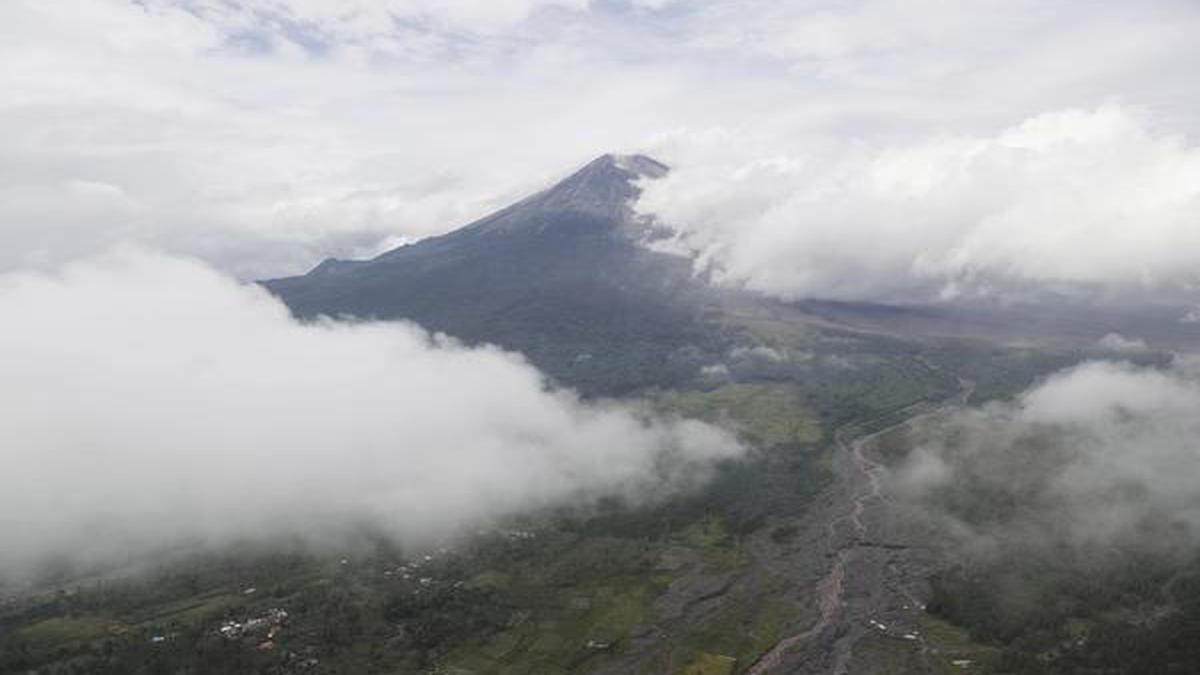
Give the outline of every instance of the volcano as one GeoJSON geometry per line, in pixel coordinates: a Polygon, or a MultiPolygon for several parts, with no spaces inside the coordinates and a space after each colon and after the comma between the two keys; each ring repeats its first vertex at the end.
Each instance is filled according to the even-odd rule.
{"type": "Polygon", "coordinates": [[[305,275],[262,282],[300,318],[329,317],[383,320],[411,320],[432,331],[444,333],[471,344],[491,343],[523,354],[552,378],[590,395],[617,395],[649,385],[666,385],[692,375],[708,353],[719,353],[723,340],[719,329],[704,321],[705,310],[715,298],[713,289],[694,275],[691,259],[654,250],[645,244],[664,234],[651,218],[637,214],[633,207],[642,182],[661,178],[669,167],[644,155],[602,155],[553,186],[455,231],[396,248],[367,261],[326,260],[305,275]]]}

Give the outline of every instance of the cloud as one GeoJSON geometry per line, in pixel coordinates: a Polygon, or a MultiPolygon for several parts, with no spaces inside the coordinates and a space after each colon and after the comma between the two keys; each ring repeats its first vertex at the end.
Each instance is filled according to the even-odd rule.
{"type": "Polygon", "coordinates": [[[1138,338],[1128,338],[1118,333],[1108,333],[1097,341],[1097,346],[1104,350],[1115,352],[1126,352],[1135,353],[1148,351],[1149,347],[1145,340],[1138,338]]]}
{"type": "Polygon", "coordinates": [[[182,8],[229,31],[248,29],[271,33],[273,38],[301,41],[305,38],[370,44],[382,48],[385,42],[413,37],[412,32],[405,29],[405,23],[424,23],[430,31],[463,31],[489,33],[504,30],[524,20],[539,10],[554,7],[586,11],[589,0],[358,0],[342,1],[320,0],[243,0],[233,3],[205,0],[186,2],[175,0],[148,0],[144,6],[160,11],[170,11],[182,8]]]}
{"type": "Polygon", "coordinates": [[[317,543],[366,526],[413,545],[533,509],[587,504],[603,495],[638,500],[694,485],[718,461],[740,451],[729,435],[698,422],[655,418],[618,404],[583,403],[569,391],[549,389],[540,374],[519,357],[493,348],[467,348],[408,324],[296,322],[279,302],[257,287],[241,285],[199,263],[145,253],[127,252],[74,264],[55,274],[13,273],[0,276],[0,309],[8,328],[0,334],[0,570],[27,571],[54,554],[79,562],[121,562],[177,545],[219,545],[243,537],[261,541],[293,536],[317,543]]]}
{"type": "Polygon", "coordinates": [[[760,360],[772,362],[782,362],[787,360],[787,356],[772,347],[761,345],[757,345],[752,347],[736,347],[730,350],[729,357],[734,360],[760,360]]]}
{"type": "Polygon", "coordinates": [[[1183,358],[1167,369],[1144,368],[1117,362],[1089,362],[1056,374],[1011,402],[960,412],[918,432],[916,450],[894,480],[899,492],[923,508],[972,551],[985,553],[1014,545],[1038,547],[1069,546],[1101,552],[1116,544],[1163,552],[1200,545],[1200,460],[1195,439],[1200,436],[1200,373],[1193,362],[1183,358]]]}
{"type": "MultiPolygon", "coordinates": [[[[504,206],[591,157],[628,142],[628,127],[600,125],[600,119],[634,119],[624,112],[653,98],[662,75],[653,73],[631,82],[601,66],[591,67],[586,88],[576,78],[571,53],[549,46],[517,56],[504,54],[502,36],[470,38],[451,51],[418,48],[422,36],[446,33],[431,26],[395,39],[415,53],[389,54],[336,37],[314,49],[294,42],[302,37],[268,21],[245,3],[132,3],[102,0],[19,2],[0,5],[0,58],[12,65],[0,74],[0,123],[10,131],[0,139],[0,269],[54,264],[130,241],[174,253],[200,257],[243,279],[303,272],[327,256],[350,257],[392,241],[438,234],[504,206]],[[77,191],[79,184],[109,185],[108,195],[77,191]],[[560,119],[546,119],[551,109],[571,112],[560,119]]],[[[343,3],[320,3],[312,12],[334,12],[343,3]]]]}
{"type": "MultiPolygon", "coordinates": [[[[842,3],[703,0],[660,2],[354,0],[350,2],[307,0],[9,0],[0,8],[0,126],[0,269],[53,264],[128,241],[205,260],[242,279],[300,273],[325,258],[357,256],[391,243],[440,233],[505,205],[602,152],[657,148],[652,139],[673,129],[724,129],[728,165],[810,157],[853,175],[853,152],[935,146],[940,139],[994,139],[1013,121],[1072,106],[1089,110],[1109,99],[1147,105],[1164,137],[1197,130],[1192,112],[1200,103],[1191,66],[1200,56],[1194,2],[1061,2],[1050,13],[1042,3],[859,1],[842,3]],[[77,189],[80,185],[109,186],[105,193],[77,189]]],[[[793,288],[795,279],[771,278],[767,286],[793,288]]],[[[784,190],[791,176],[768,180],[784,190]]]]}
{"type": "Polygon", "coordinates": [[[1097,289],[1107,292],[1183,292],[1195,286],[1200,265],[1200,232],[1193,225],[1200,217],[1200,150],[1181,136],[1157,133],[1144,115],[1127,107],[1109,105],[1037,115],[990,136],[950,135],[903,143],[830,142],[785,144],[727,130],[663,137],[662,152],[676,168],[667,178],[648,184],[639,206],[680,231],[674,246],[699,253],[699,263],[716,269],[719,280],[786,297],[922,300],[1043,289],[1097,289]]]}
{"type": "Polygon", "coordinates": [[[811,75],[839,89],[847,87],[877,95],[890,95],[896,105],[885,113],[894,116],[909,114],[927,96],[940,96],[935,105],[975,113],[987,107],[1012,113],[1008,107],[1030,96],[1054,107],[1079,103],[1070,99],[1105,89],[1113,96],[1182,86],[1183,71],[1176,59],[1195,56],[1189,36],[1200,17],[1195,5],[1184,0],[1159,0],[1133,5],[1115,0],[1058,3],[1052,12],[1035,0],[942,2],[938,0],[853,0],[839,3],[759,0],[713,0],[695,3],[695,10],[681,19],[691,44],[717,53],[751,55],[768,62],[786,63],[795,75],[811,75]],[[1143,74],[1140,83],[1128,77],[1133,71],[1143,74]],[[971,105],[970,96],[986,96],[971,105]]]}

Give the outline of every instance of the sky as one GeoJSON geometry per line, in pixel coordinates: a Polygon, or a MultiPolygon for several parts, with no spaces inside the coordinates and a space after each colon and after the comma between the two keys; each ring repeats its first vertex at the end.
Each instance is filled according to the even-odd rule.
{"type": "Polygon", "coordinates": [[[645,151],[675,166],[677,173],[644,204],[682,232],[680,244],[719,264],[730,280],[779,295],[869,296],[903,278],[906,298],[953,296],[997,284],[1024,251],[1052,243],[1057,253],[1085,243],[1094,229],[1144,227],[1143,214],[1083,203],[1129,180],[1143,184],[1175,171],[1179,184],[1147,187],[1138,195],[1169,252],[1139,249],[1135,260],[1110,260],[1127,242],[1104,237],[1096,264],[1117,268],[1046,273],[1066,256],[1046,255],[1007,275],[1042,282],[1126,282],[1166,257],[1172,284],[1194,259],[1179,252],[1194,243],[1183,222],[1195,215],[1195,64],[1200,62],[1200,8],[1190,1],[872,0],[847,2],[740,0],[9,0],[0,11],[0,220],[0,269],[54,265],[132,242],[170,254],[199,257],[239,280],[301,273],[326,257],[364,257],[406,241],[452,229],[538,188],[605,151],[645,151]],[[1012,251],[991,251],[993,230],[1042,231],[1055,219],[1072,220],[1054,243],[1032,236],[1013,239],[1012,251]],[[805,270],[770,257],[815,250],[805,261],[833,260],[839,270],[805,270]],[[880,232],[893,241],[920,240],[891,254],[861,251],[880,232]],[[1042,204],[1062,190],[1075,204],[1059,214],[1042,204]],[[920,261],[911,249],[927,243],[934,250],[920,261]]]}

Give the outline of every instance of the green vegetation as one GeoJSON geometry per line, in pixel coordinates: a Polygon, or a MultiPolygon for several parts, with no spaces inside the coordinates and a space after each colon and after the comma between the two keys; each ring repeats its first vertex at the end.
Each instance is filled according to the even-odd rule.
{"type": "Polygon", "coordinates": [[[709,482],[697,491],[634,507],[614,499],[584,511],[570,509],[534,514],[497,530],[454,543],[449,551],[400,551],[383,540],[331,555],[244,546],[223,553],[178,559],[134,578],[72,582],[69,574],[48,579],[44,594],[0,605],[0,672],[77,673],[547,673],[583,673],[608,666],[628,672],[718,674],[738,673],[808,619],[810,608],[797,602],[793,580],[781,576],[762,557],[792,555],[806,506],[829,483],[828,444],[838,426],[903,416],[911,405],[950,394],[959,387],[948,366],[965,347],[931,345],[770,317],[714,316],[742,352],[722,347],[670,366],[692,374],[715,358],[729,362],[724,373],[657,382],[639,393],[656,408],[732,426],[752,448],[746,457],[720,464],[709,482]],[[257,628],[228,635],[219,630],[230,622],[257,628]],[[254,621],[286,612],[276,623],[254,621]]]}
{"type": "Polygon", "coordinates": [[[16,631],[17,638],[35,644],[54,644],[75,642],[97,638],[105,634],[114,622],[101,616],[77,617],[55,617],[43,620],[21,628],[16,631]]]}
{"type": "MultiPolygon", "coordinates": [[[[1200,661],[1200,645],[1194,638],[1200,619],[1200,554],[1175,525],[1162,518],[1140,518],[1138,525],[1106,538],[1079,537],[1070,528],[1074,521],[1062,502],[1061,487],[1053,481],[1073,461],[1073,449],[1062,433],[1052,428],[1042,428],[1006,441],[1000,450],[944,454],[954,465],[955,479],[929,493],[925,504],[935,512],[948,515],[982,536],[958,556],[957,565],[933,577],[934,595],[927,609],[944,621],[931,624],[932,634],[942,636],[950,653],[956,643],[976,673],[1050,675],[1193,672],[1200,661]]],[[[968,441],[953,428],[939,435],[949,446],[968,441]]]]}
{"type": "Polygon", "coordinates": [[[726,667],[749,665],[784,636],[784,629],[789,619],[799,613],[800,608],[787,602],[771,598],[769,590],[786,580],[776,578],[764,580],[764,593],[752,602],[731,601],[722,604],[719,609],[687,633],[672,642],[671,659],[672,663],[704,663],[726,667]]]}
{"type": "Polygon", "coordinates": [[[956,672],[971,675],[989,672],[996,658],[997,649],[973,641],[968,631],[947,622],[933,615],[927,615],[923,624],[923,635],[932,652],[933,660],[938,666],[941,672],[947,673],[956,672]]]}
{"type": "Polygon", "coordinates": [[[1121,554],[1119,560],[1110,560],[1111,551],[1089,553],[1110,559],[1101,566],[1057,550],[1054,554],[1028,549],[999,560],[978,561],[938,576],[930,611],[961,628],[962,642],[987,645],[991,658],[971,658],[982,667],[977,672],[1013,674],[1154,673],[1190,672],[1200,660],[1200,647],[1193,638],[1200,623],[1200,561],[1166,562],[1159,556],[1121,554]]]}
{"type": "Polygon", "coordinates": [[[819,421],[806,406],[802,390],[791,383],[730,383],[711,390],[678,390],[663,392],[652,398],[658,406],[685,416],[717,422],[729,421],[754,444],[765,446],[788,444],[814,444],[822,438],[819,421]]]}
{"type": "Polygon", "coordinates": [[[735,671],[736,659],[725,655],[705,653],[700,655],[697,659],[684,668],[683,675],[732,675],[735,671]]]}
{"type": "MultiPolygon", "coordinates": [[[[737,533],[707,506],[723,494],[736,505],[735,471],[716,490],[640,511],[612,506],[610,513],[588,517],[568,513],[547,515],[534,524],[473,538],[450,552],[404,556],[383,544],[335,558],[312,558],[244,549],[221,557],[206,556],[171,564],[142,578],[88,584],[39,598],[0,614],[5,630],[0,645],[0,673],[36,668],[42,673],[366,672],[573,673],[630,655],[638,638],[671,623],[656,604],[675,580],[688,575],[738,574],[753,562],[742,547],[748,532],[737,533]],[[265,616],[278,607],[289,614],[278,635],[270,639],[263,631],[229,640],[217,632],[221,624],[265,616]],[[681,564],[665,564],[670,552],[682,558],[681,564]]],[[[781,626],[798,608],[744,597],[697,623],[673,630],[667,645],[680,667],[695,660],[706,669],[718,663],[698,656],[720,646],[720,654],[746,662],[771,644],[781,626]]]]}
{"type": "Polygon", "coordinates": [[[1028,388],[1040,377],[1078,363],[1086,358],[1086,354],[1077,350],[1055,350],[1024,348],[1006,348],[980,340],[948,340],[940,344],[933,356],[943,368],[975,383],[975,390],[971,403],[1009,399],[1028,388]]]}

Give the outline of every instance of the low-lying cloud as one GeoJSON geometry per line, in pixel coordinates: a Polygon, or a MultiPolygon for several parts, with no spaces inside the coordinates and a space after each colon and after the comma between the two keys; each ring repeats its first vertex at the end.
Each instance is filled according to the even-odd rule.
{"type": "Polygon", "coordinates": [[[1137,353],[1141,353],[1149,351],[1150,347],[1146,341],[1140,338],[1129,338],[1114,332],[1103,335],[1097,342],[1096,346],[1101,349],[1112,352],[1137,353]]]}
{"type": "Polygon", "coordinates": [[[1200,371],[1191,360],[1181,359],[1169,368],[1159,369],[1114,362],[1092,362],[1058,373],[1011,402],[960,412],[919,431],[917,448],[895,478],[899,492],[921,506],[971,551],[984,555],[1013,546],[1104,552],[1114,546],[1161,552],[1186,550],[1200,542],[1200,371]]]}
{"type": "Polygon", "coordinates": [[[220,544],[242,538],[299,537],[315,543],[362,525],[390,534],[404,544],[446,536],[530,509],[587,503],[604,495],[635,499],[692,485],[717,461],[740,451],[730,435],[695,421],[652,419],[629,407],[581,402],[572,392],[548,388],[540,373],[517,356],[494,348],[468,348],[405,323],[297,323],[282,304],[257,287],[238,284],[200,263],[139,252],[127,252],[71,265],[55,274],[11,273],[0,277],[0,310],[7,328],[0,333],[0,574],[19,574],[53,555],[84,562],[118,562],[174,545],[220,544]]]}
{"type": "Polygon", "coordinates": [[[717,279],[779,296],[918,301],[981,295],[1027,294],[1031,290],[1130,294],[1153,293],[1185,296],[1197,289],[1200,256],[1200,150],[1185,138],[1159,133],[1141,112],[1114,105],[1037,115],[994,135],[932,137],[919,142],[785,141],[725,130],[667,135],[660,141],[660,155],[676,169],[664,179],[648,183],[638,206],[679,231],[672,245],[698,255],[698,265],[714,270],[717,279]]]}

